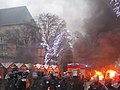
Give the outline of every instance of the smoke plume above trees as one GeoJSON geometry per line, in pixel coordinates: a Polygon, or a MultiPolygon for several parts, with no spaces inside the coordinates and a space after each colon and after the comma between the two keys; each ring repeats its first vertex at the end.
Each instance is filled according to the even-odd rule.
{"type": "Polygon", "coordinates": [[[99,66],[105,65],[109,65],[114,63],[120,56],[120,37],[120,28],[119,23],[120,25],[120,19],[116,17],[111,8],[113,7],[110,7],[108,2],[105,2],[105,0],[91,0],[91,5],[93,8],[94,6],[92,15],[91,17],[84,20],[84,25],[83,27],[86,33],[85,36],[81,35],[82,39],[80,38],[77,39],[76,43],[74,43],[74,58],[76,62],[85,63],[96,65],[101,65],[99,66]]]}

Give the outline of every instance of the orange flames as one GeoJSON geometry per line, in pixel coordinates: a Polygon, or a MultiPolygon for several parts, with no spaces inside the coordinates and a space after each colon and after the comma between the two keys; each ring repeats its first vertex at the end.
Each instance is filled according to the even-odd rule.
{"type": "Polygon", "coordinates": [[[93,80],[93,78],[95,75],[99,76],[99,80],[103,80],[104,78],[104,76],[102,72],[95,70],[95,74],[92,78],[91,76],[91,80],[93,80]]]}
{"type": "Polygon", "coordinates": [[[107,77],[114,79],[115,76],[117,72],[113,70],[109,70],[105,73],[110,75],[107,77]]]}
{"type": "MultiPolygon", "coordinates": [[[[113,79],[114,79],[115,76],[117,72],[114,70],[107,70],[106,73],[105,78],[108,78],[106,77],[113,79]]],[[[103,80],[104,78],[104,76],[102,72],[95,70],[95,75],[93,76],[98,75],[99,76],[99,80],[103,80]]],[[[91,77],[91,80],[93,80],[93,77],[91,77]]]]}
{"type": "Polygon", "coordinates": [[[101,74],[103,73],[95,70],[95,75],[98,75],[99,76],[99,80],[103,80],[104,78],[103,74],[101,74]]]}

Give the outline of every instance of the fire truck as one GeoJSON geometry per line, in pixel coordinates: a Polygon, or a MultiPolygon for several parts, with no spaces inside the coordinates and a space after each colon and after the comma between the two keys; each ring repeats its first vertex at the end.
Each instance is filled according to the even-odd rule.
{"type": "Polygon", "coordinates": [[[76,71],[76,69],[79,73],[80,77],[85,79],[88,80],[90,79],[91,75],[91,67],[92,66],[83,64],[75,63],[70,63],[68,64],[67,65],[67,72],[71,73],[72,71],[76,71]]]}

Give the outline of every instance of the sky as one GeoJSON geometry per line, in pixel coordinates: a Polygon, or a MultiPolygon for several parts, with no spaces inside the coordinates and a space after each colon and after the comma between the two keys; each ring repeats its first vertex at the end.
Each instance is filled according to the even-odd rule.
{"type": "MultiPolygon", "coordinates": [[[[47,12],[52,13],[58,15],[58,16],[66,21],[68,29],[70,29],[70,31],[78,31],[84,34],[85,34],[84,30],[82,29],[82,25],[84,24],[83,20],[90,17],[90,13],[87,13],[90,11],[90,7],[93,7],[86,1],[88,0],[0,0],[0,9],[5,8],[15,7],[22,6],[27,6],[27,7],[34,18],[35,18],[40,15],[38,14],[45,13],[49,13],[47,12]],[[76,23],[76,22],[80,23],[79,25],[77,24],[76,23]]],[[[91,12],[92,14],[92,11],[91,12]]]]}

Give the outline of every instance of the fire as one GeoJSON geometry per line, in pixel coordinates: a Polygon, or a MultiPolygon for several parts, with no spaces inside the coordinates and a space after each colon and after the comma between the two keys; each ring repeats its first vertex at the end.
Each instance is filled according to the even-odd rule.
{"type": "Polygon", "coordinates": [[[103,80],[104,78],[103,74],[101,73],[103,72],[97,71],[95,69],[95,75],[98,75],[99,76],[99,80],[103,80]]]}
{"type": "MultiPolygon", "coordinates": [[[[118,70],[114,67],[108,67],[104,68],[101,68],[100,71],[96,70],[94,71],[94,75],[93,76],[97,75],[98,77],[99,75],[99,80],[103,80],[107,78],[110,78],[114,80],[116,79],[117,71],[115,70],[118,70]]],[[[93,77],[91,77],[91,80],[93,80],[93,77]]]]}
{"type": "MultiPolygon", "coordinates": [[[[103,73],[99,71],[95,70],[95,75],[93,76],[98,75],[99,76],[99,80],[103,80],[104,78],[103,73]]],[[[93,80],[93,77],[91,77],[91,80],[93,80]]]]}
{"type": "Polygon", "coordinates": [[[108,70],[106,73],[110,75],[108,77],[113,79],[115,76],[117,72],[113,70],[108,70]]]}

